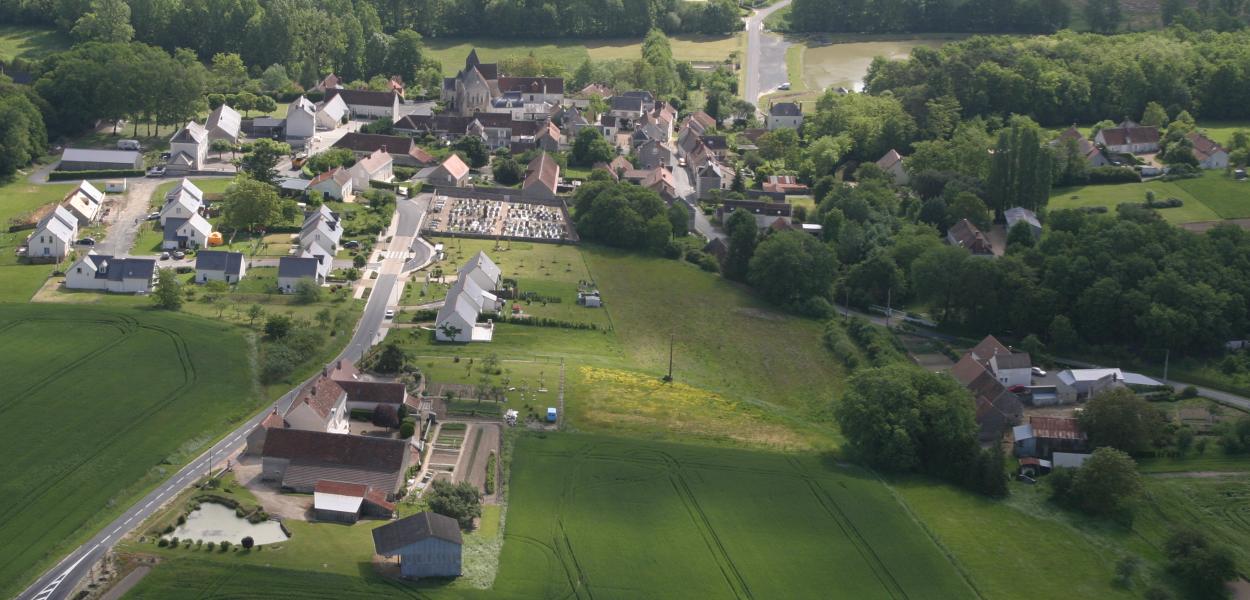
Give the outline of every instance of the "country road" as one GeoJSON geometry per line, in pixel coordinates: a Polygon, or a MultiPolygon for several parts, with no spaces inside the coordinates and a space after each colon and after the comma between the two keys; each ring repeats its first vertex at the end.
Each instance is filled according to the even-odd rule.
{"type": "Polygon", "coordinates": [[[785,57],[787,45],[779,34],[763,32],[763,22],[768,16],[790,5],[791,0],[782,0],[772,5],[754,12],[745,20],[748,42],[745,60],[745,88],[742,95],[744,99],[758,106],[759,97],[787,80],[785,57]]]}
{"type": "MultiPolygon", "coordinates": [[[[63,559],[18,596],[18,600],[64,600],[90,568],[123,537],[206,473],[211,466],[225,460],[244,445],[248,433],[268,414],[272,407],[267,405],[263,410],[225,436],[208,450],[175,473],[63,559]]],[[[401,289],[398,280],[405,268],[423,264],[431,258],[431,246],[415,241],[429,201],[428,195],[411,200],[399,200],[397,207],[394,233],[380,263],[376,265],[379,275],[350,342],[336,358],[354,362],[385,335],[383,324],[386,309],[400,296],[401,289]]],[[[280,412],[287,410],[304,382],[281,397],[276,404],[280,412]]]]}

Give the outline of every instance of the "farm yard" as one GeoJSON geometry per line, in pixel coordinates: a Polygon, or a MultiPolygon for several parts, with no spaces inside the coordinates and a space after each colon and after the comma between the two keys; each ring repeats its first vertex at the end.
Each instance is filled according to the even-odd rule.
{"type": "Polygon", "coordinates": [[[0,472],[6,494],[0,504],[0,595],[10,597],[37,571],[50,566],[61,554],[209,444],[219,431],[255,412],[260,404],[247,343],[241,332],[227,325],[181,315],[140,310],[106,310],[88,307],[0,304],[0,379],[7,385],[0,408],[7,426],[0,449],[7,458],[0,472]]]}

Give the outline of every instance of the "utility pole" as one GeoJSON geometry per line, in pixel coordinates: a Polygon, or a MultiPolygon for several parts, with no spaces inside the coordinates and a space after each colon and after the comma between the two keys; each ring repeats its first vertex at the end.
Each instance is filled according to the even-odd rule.
{"type": "Polygon", "coordinates": [[[889,330],[891,321],[892,309],[891,307],[892,303],[892,287],[888,288],[887,295],[886,320],[885,325],[889,330]]]}
{"type": "Polygon", "coordinates": [[[1164,382],[1167,383],[1168,381],[1168,371],[1170,355],[1170,349],[1165,349],[1165,361],[1163,374],[1164,382]]]}
{"type": "Polygon", "coordinates": [[[675,335],[671,333],[670,336],[670,351],[668,373],[665,379],[666,382],[671,382],[673,379],[673,367],[674,339],[675,335]]]}

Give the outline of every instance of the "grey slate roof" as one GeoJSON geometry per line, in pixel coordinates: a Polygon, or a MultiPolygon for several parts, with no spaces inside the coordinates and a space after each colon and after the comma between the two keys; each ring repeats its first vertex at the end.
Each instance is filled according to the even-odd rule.
{"type": "Polygon", "coordinates": [[[179,237],[177,232],[179,228],[189,220],[188,218],[168,218],[163,226],[164,240],[167,241],[177,241],[179,237]]]}
{"type": "Polygon", "coordinates": [[[132,151],[97,149],[66,148],[62,155],[62,161],[81,162],[125,163],[134,164],[142,155],[136,151],[132,151]]]}
{"type": "Polygon", "coordinates": [[[788,117],[801,116],[801,109],[797,103],[785,102],[781,102],[773,105],[770,109],[770,115],[775,116],[786,116],[788,117]]]}
{"type": "Polygon", "coordinates": [[[998,354],[992,357],[999,369],[1010,369],[1029,368],[1032,366],[1030,354],[1026,352],[1020,352],[1008,354],[998,354]]]}
{"type": "Polygon", "coordinates": [[[392,555],[398,550],[429,538],[433,537],[457,544],[462,544],[461,532],[456,520],[440,514],[426,511],[387,524],[372,530],[376,553],[383,555],[392,555]]]}
{"type": "Polygon", "coordinates": [[[204,250],[197,254],[195,267],[197,271],[222,271],[228,275],[238,275],[243,261],[243,253],[235,252],[204,250]]]}
{"type": "Polygon", "coordinates": [[[279,259],[278,278],[289,278],[316,277],[320,261],[316,258],[310,257],[283,257],[279,259]]]}
{"type": "Polygon", "coordinates": [[[642,112],[643,108],[643,99],[638,97],[618,96],[614,96],[611,101],[610,110],[642,112]]]}
{"type": "Polygon", "coordinates": [[[114,281],[121,281],[125,279],[141,279],[150,280],[155,270],[156,261],[152,259],[124,258],[116,258],[110,255],[100,255],[92,254],[87,256],[95,265],[99,269],[102,264],[107,262],[108,266],[107,272],[96,271],[95,279],[106,279],[114,281]]]}

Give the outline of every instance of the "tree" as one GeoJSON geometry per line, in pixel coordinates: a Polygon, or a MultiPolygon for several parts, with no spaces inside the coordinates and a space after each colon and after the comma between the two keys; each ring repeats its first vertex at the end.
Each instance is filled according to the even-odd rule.
{"type": "Polygon", "coordinates": [[[287,71],[283,65],[279,64],[272,64],[263,71],[261,77],[261,81],[262,89],[271,92],[277,92],[289,86],[291,82],[287,71]]]}
{"type": "Polygon", "coordinates": [[[177,275],[173,269],[160,269],[158,280],[152,295],[152,302],[159,309],[176,311],[180,309],[183,301],[182,285],[177,279],[177,275]]]}
{"type": "Polygon", "coordinates": [[[430,486],[426,496],[430,510],[436,513],[456,519],[462,529],[466,529],[472,527],[474,519],[481,516],[481,497],[476,487],[470,482],[466,480],[454,485],[443,479],[436,479],[430,486]]]}
{"type": "Polygon", "coordinates": [[[1133,460],[1128,454],[1111,447],[1103,447],[1095,450],[1082,466],[1076,469],[1058,469],[1051,475],[1052,497],[1061,504],[1088,514],[1099,516],[1112,516],[1130,520],[1137,499],[1143,489],[1140,475],[1133,460]]]}
{"type": "Polygon", "coordinates": [[[988,230],[992,221],[992,217],[984,202],[974,194],[967,192],[959,192],[947,206],[947,223],[956,223],[965,218],[982,230],[988,230]]]}
{"type": "Polygon", "coordinates": [[[746,281],[748,273],[750,261],[754,253],[758,239],[758,229],[753,215],[743,209],[737,209],[725,221],[725,229],[728,235],[729,250],[724,265],[724,273],[727,278],[740,281],[746,281]]]}
{"type": "Polygon", "coordinates": [[[296,324],[290,316],[284,315],[272,315],[267,318],[264,327],[265,336],[272,340],[279,340],[288,336],[296,324]]]}
{"type": "Polygon", "coordinates": [[[249,175],[252,179],[265,184],[272,185],[276,182],[277,176],[276,166],[282,157],[291,154],[291,149],[289,145],[266,138],[262,138],[253,142],[249,151],[244,156],[240,165],[243,171],[249,175]]]}
{"type": "Polygon", "coordinates": [[[210,150],[218,154],[218,159],[221,160],[224,153],[225,152],[234,150],[234,144],[228,139],[220,138],[212,141],[210,144],[210,150]]]}
{"type": "Polygon", "coordinates": [[[402,29],[393,35],[386,57],[386,72],[390,75],[399,75],[406,81],[416,81],[416,74],[421,67],[424,59],[424,48],[421,35],[410,29],[402,29]]]}
{"type": "Polygon", "coordinates": [[[663,252],[671,239],[673,230],[668,218],[664,202],[654,191],[627,183],[601,179],[581,185],[574,197],[574,221],[579,234],[584,238],[620,248],[643,249],[658,253],[663,252]]]}
{"type": "Polygon", "coordinates": [[[1120,27],[1123,17],[1119,0],[1089,0],[1084,8],[1086,21],[1091,30],[1100,33],[1113,33],[1120,27]]]}
{"type": "Polygon", "coordinates": [[[1161,128],[1165,128],[1168,124],[1169,117],[1166,110],[1157,102],[1152,101],[1147,104],[1142,116],[1141,124],[1161,128]]]}
{"type": "Polygon", "coordinates": [[[221,200],[223,223],[229,227],[252,230],[256,228],[267,228],[280,222],[283,218],[283,205],[289,203],[281,198],[275,188],[267,184],[242,175],[228,187],[221,200]]]}
{"type": "Polygon", "coordinates": [[[766,237],[755,249],[749,262],[748,281],[765,296],[780,304],[791,304],[813,297],[827,298],[836,268],[836,261],[829,247],[808,234],[795,231],[784,231],[766,237]]]}
{"type": "Polygon", "coordinates": [[[76,39],[83,42],[92,41],[111,43],[127,43],[133,38],[135,30],[131,23],[131,7],[123,0],[91,0],[89,11],[83,14],[75,23],[71,32],[76,39]]]}
{"type": "Polygon", "coordinates": [[[1186,137],[1181,136],[1176,139],[1168,142],[1166,148],[1159,157],[1165,164],[1172,165],[1185,164],[1183,165],[1197,166],[1199,162],[1194,153],[1194,146],[1190,139],[1186,137]]]}
{"type": "Polygon", "coordinates": [[[580,130],[575,138],[570,157],[570,163],[579,166],[591,166],[597,163],[611,161],[615,154],[613,147],[602,135],[597,128],[587,127],[580,130]]]}
{"type": "Polygon", "coordinates": [[[258,304],[253,304],[248,308],[247,315],[249,319],[249,326],[253,326],[256,320],[265,316],[265,312],[262,306],[258,304]]]}
{"type": "Polygon", "coordinates": [[[254,539],[250,536],[245,536],[241,541],[241,546],[246,550],[250,550],[255,544],[254,539]]]}
{"type": "Polygon", "coordinates": [[[1052,320],[1048,330],[1051,345],[1058,350],[1069,350],[1077,346],[1080,341],[1078,335],[1069,318],[1064,315],[1057,315],[1052,320]]]}
{"type": "Polygon", "coordinates": [[[519,162],[510,156],[497,157],[492,164],[492,171],[495,181],[502,185],[514,185],[518,183],[523,179],[524,173],[524,169],[519,162]]]}
{"type": "Polygon", "coordinates": [[[743,173],[743,169],[740,167],[735,170],[731,185],[731,191],[742,193],[746,193],[746,187],[743,173]]]}
{"type": "Polygon", "coordinates": [[[1148,450],[1166,437],[1167,419],[1163,413],[1128,389],[1120,388],[1101,393],[1091,399],[1079,416],[1081,428],[1087,435],[1091,444],[1097,447],[1109,446],[1131,454],[1139,454],[1148,450]]]}
{"type": "Polygon", "coordinates": [[[466,135],[454,142],[451,147],[453,151],[460,152],[464,157],[472,168],[480,168],[488,163],[490,156],[490,152],[484,141],[480,138],[476,136],[466,135]]]}
{"type": "Polygon", "coordinates": [[[396,343],[392,342],[383,347],[374,366],[375,370],[382,373],[397,373],[401,370],[408,359],[406,351],[396,343]]]}
{"type": "Polygon", "coordinates": [[[295,299],[298,304],[312,304],[321,300],[322,296],[322,287],[312,279],[303,278],[297,283],[295,293],[295,299]]]}
{"type": "Polygon", "coordinates": [[[1194,596],[1200,598],[1225,598],[1224,584],[1237,576],[1236,566],[1231,554],[1227,548],[1214,544],[1201,532],[1190,529],[1181,529],[1171,534],[1165,542],[1164,547],[1168,571],[1180,579],[1194,596]]]}
{"type": "Polygon", "coordinates": [[[1033,228],[1026,221],[1021,220],[1011,227],[1008,233],[1007,240],[1008,248],[1017,247],[1033,247],[1036,241],[1034,237],[1033,228]]]}
{"type": "Polygon", "coordinates": [[[690,216],[683,202],[675,202],[667,209],[667,215],[672,228],[672,233],[674,237],[686,237],[689,233],[689,222],[690,216]]]}

